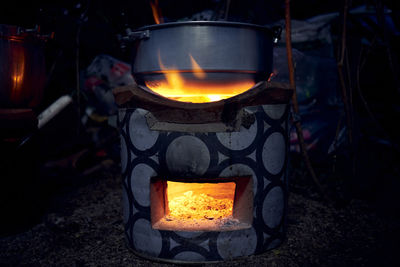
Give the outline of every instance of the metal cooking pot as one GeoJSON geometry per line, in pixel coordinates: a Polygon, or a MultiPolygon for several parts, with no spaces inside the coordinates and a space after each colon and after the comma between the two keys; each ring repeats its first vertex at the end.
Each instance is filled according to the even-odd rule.
{"type": "Polygon", "coordinates": [[[44,52],[44,39],[39,37],[35,30],[28,30],[17,26],[0,24],[0,108],[33,108],[39,105],[42,99],[44,87],[46,79],[46,70],[44,52]]]}
{"type": "Polygon", "coordinates": [[[178,71],[187,79],[197,79],[193,73],[193,59],[207,75],[207,80],[221,81],[246,79],[250,78],[257,82],[268,78],[272,70],[273,45],[280,37],[281,27],[272,28],[246,23],[211,21],[191,21],[160,24],[143,27],[133,32],[129,32],[126,38],[133,42],[133,54],[132,69],[133,75],[138,83],[142,84],[146,81],[159,79],[167,71],[178,71]]]}

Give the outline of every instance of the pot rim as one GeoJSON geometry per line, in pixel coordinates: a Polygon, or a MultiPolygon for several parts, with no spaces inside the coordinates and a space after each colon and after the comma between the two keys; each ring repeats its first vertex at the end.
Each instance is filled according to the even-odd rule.
{"type": "Polygon", "coordinates": [[[0,24],[0,39],[4,39],[12,41],[27,42],[44,42],[51,38],[51,37],[41,34],[39,32],[38,28],[33,29],[29,29],[16,25],[0,24]]]}
{"type": "Polygon", "coordinates": [[[153,30],[170,27],[189,26],[214,26],[235,27],[245,27],[265,31],[271,34],[273,33],[271,29],[269,27],[255,24],[239,22],[227,21],[182,21],[180,22],[171,22],[159,24],[155,24],[144,26],[136,30],[139,30],[137,31],[149,30],[153,30]]]}

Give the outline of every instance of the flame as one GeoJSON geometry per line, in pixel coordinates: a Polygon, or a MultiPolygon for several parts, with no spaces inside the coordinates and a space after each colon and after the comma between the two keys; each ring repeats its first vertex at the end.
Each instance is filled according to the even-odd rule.
{"type": "Polygon", "coordinates": [[[164,20],[161,13],[161,9],[159,7],[158,0],[151,0],[150,3],[152,11],[153,17],[155,21],[156,24],[164,23],[164,20]]]}
{"type": "Polygon", "coordinates": [[[193,72],[194,76],[200,79],[204,79],[206,77],[206,73],[204,71],[195,60],[190,53],[189,55],[191,62],[193,72]]]}
{"type": "MultiPolygon", "coordinates": [[[[184,86],[184,81],[178,72],[165,72],[164,76],[165,76],[167,84],[168,84],[172,91],[173,90],[177,92],[175,93],[183,93],[182,90],[182,89],[184,86]]],[[[162,70],[166,70],[167,69],[164,65],[161,59],[160,51],[158,51],[158,61],[159,65],[162,70]]]]}
{"type": "Polygon", "coordinates": [[[206,80],[206,71],[204,71],[190,54],[189,55],[192,67],[191,71],[185,71],[185,73],[193,75],[193,78],[189,79],[185,79],[182,74],[184,73],[175,67],[166,67],[163,63],[161,58],[160,51],[158,51],[158,62],[165,79],[152,81],[145,81],[145,85],[153,91],[168,98],[180,101],[197,103],[218,101],[222,99],[225,99],[244,92],[254,86],[255,82],[251,79],[232,82],[228,81],[221,81],[219,82],[206,80]]]}
{"type": "Polygon", "coordinates": [[[234,193],[236,185],[232,182],[214,184],[210,183],[184,183],[167,181],[168,212],[165,219],[170,221],[183,220],[187,222],[194,221],[200,222],[202,221],[217,220],[232,217],[234,193]]]}

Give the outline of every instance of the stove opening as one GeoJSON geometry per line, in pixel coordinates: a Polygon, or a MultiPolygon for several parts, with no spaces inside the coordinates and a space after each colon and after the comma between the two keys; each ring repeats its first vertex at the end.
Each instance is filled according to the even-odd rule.
{"type": "Polygon", "coordinates": [[[225,231],[251,228],[253,209],[253,203],[252,180],[248,175],[244,177],[224,178],[219,178],[220,182],[213,180],[206,179],[185,181],[174,181],[157,178],[152,178],[151,189],[151,213],[152,227],[155,229],[177,231],[225,231]]]}

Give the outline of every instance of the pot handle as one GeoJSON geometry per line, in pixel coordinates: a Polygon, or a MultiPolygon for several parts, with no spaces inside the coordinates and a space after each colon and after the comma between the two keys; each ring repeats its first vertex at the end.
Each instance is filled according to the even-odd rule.
{"type": "Polygon", "coordinates": [[[278,42],[281,38],[282,27],[278,26],[275,26],[271,28],[272,32],[273,39],[273,43],[278,43],[278,42]]]}
{"type": "Polygon", "coordinates": [[[148,30],[140,31],[136,31],[132,32],[128,27],[127,32],[127,34],[126,38],[130,41],[140,40],[142,39],[146,39],[150,38],[150,31],[148,30]]]}
{"type": "Polygon", "coordinates": [[[118,35],[118,38],[121,44],[120,45],[122,49],[125,49],[127,45],[128,44],[132,42],[137,40],[146,39],[150,38],[150,31],[148,30],[140,31],[136,31],[132,32],[129,28],[127,29],[126,30],[126,35],[124,36],[118,35]]]}

